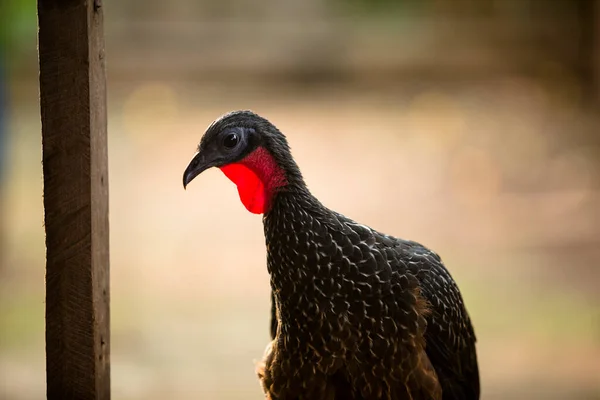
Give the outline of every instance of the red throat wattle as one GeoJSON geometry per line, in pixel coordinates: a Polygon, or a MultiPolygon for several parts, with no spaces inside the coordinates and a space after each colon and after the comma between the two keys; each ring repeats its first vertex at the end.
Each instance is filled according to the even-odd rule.
{"type": "Polygon", "coordinates": [[[242,202],[250,213],[260,214],[265,213],[269,208],[271,199],[276,189],[287,184],[285,174],[273,158],[271,154],[263,147],[259,147],[239,162],[226,165],[220,168],[227,177],[237,185],[239,195],[242,202]]]}

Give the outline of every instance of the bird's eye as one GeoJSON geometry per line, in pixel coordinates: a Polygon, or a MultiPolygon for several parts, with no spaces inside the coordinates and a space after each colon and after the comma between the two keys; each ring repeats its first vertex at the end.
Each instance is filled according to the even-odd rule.
{"type": "Polygon", "coordinates": [[[231,149],[235,147],[238,143],[239,142],[239,138],[238,134],[234,133],[229,133],[224,139],[223,143],[225,147],[231,149]]]}

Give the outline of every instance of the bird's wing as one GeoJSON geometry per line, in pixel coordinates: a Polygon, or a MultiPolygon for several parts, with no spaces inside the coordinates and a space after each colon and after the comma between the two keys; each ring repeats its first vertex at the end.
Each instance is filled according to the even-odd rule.
{"type": "Polygon", "coordinates": [[[399,241],[397,247],[406,263],[409,270],[418,278],[422,295],[428,302],[430,306],[430,313],[427,317],[427,326],[425,334],[426,352],[437,373],[443,392],[443,400],[455,399],[470,400],[480,399],[480,385],[477,358],[475,345],[476,337],[459,289],[438,255],[417,243],[406,241],[399,241]]]}

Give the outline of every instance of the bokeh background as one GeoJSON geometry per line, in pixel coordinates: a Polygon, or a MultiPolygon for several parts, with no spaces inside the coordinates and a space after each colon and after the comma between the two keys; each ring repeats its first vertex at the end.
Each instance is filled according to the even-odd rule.
{"type": "MultiPolygon", "coordinates": [[[[331,208],[385,232],[421,242],[440,253],[462,289],[478,335],[483,399],[600,399],[600,128],[598,124],[600,6],[593,0],[172,0],[104,1],[108,76],[112,315],[112,383],[114,399],[261,399],[254,367],[268,341],[269,287],[261,219],[243,209],[234,186],[217,170],[206,172],[184,192],[180,178],[207,124],[231,109],[252,109],[273,121],[288,137],[295,156],[314,194],[331,208]]],[[[44,324],[44,241],[36,41],[36,4],[31,0],[0,0],[0,399],[27,400],[45,397],[44,324]]]]}

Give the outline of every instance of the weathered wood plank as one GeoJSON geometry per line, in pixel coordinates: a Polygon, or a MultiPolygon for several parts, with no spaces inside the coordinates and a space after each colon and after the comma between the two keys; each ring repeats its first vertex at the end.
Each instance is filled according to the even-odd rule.
{"type": "Polygon", "coordinates": [[[106,88],[102,7],[98,0],[38,0],[40,81],[40,96],[42,124],[45,220],[47,253],[46,274],[46,324],[47,398],[51,400],[86,399],[110,399],[109,318],[109,253],[106,88]]]}

